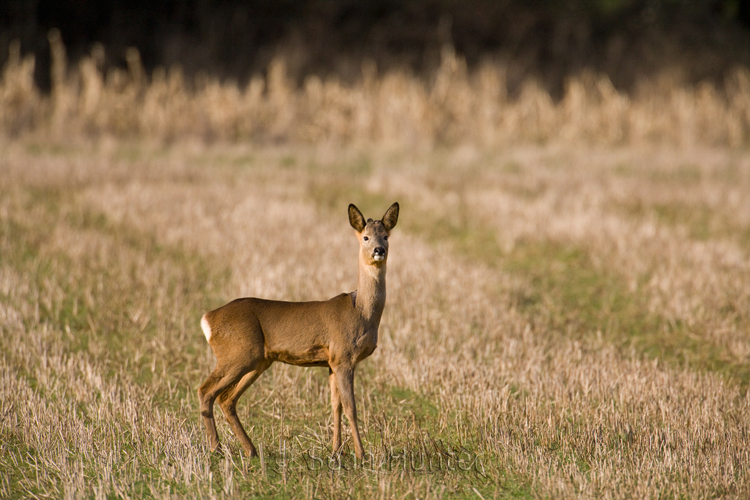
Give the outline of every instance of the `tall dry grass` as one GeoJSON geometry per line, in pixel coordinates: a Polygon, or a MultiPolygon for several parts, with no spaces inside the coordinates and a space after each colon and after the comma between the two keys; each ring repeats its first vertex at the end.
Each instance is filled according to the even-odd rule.
{"type": "Polygon", "coordinates": [[[569,78],[563,98],[556,103],[533,79],[524,83],[518,95],[508,96],[503,65],[489,62],[474,72],[468,72],[465,62],[448,47],[443,50],[442,63],[430,82],[415,77],[403,70],[380,74],[372,63],[363,63],[361,79],[353,84],[310,76],[299,87],[287,78],[283,59],[273,61],[265,76],[255,76],[246,86],[205,76],[187,79],[179,68],[159,69],[147,76],[135,48],[127,52],[128,69],[102,69],[104,47],[98,46],[74,68],[68,66],[59,32],[50,33],[52,90],[49,96],[41,94],[32,81],[34,59],[21,57],[18,44],[13,46],[0,83],[0,127],[3,134],[38,133],[53,137],[101,136],[134,137],[167,142],[183,137],[204,140],[309,143],[323,142],[412,146],[462,143],[489,146],[556,141],[604,144],[668,143],[678,145],[741,146],[750,142],[750,70],[740,67],[719,87],[705,83],[695,86],[685,85],[667,69],[660,78],[643,82],[631,96],[618,91],[605,76],[588,73],[569,78]]]}

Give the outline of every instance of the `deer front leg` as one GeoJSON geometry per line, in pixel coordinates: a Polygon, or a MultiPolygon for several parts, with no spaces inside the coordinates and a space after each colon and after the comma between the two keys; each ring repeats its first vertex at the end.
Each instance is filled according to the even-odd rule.
{"type": "Polygon", "coordinates": [[[336,378],[335,374],[331,368],[329,368],[329,379],[331,394],[332,415],[333,425],[333,453],[337,453],[341,447],[341,415],[342,405],[336,378]]]}
{"type": "Polygon", "coordinates": [[[356,407],[354,393],[354,366],[339,366],[334,371],[339,391],[340,400],[344,411],[350,423],[355,450],[356,459],[362,460],[364,452],[358,429],[356,407]]]}

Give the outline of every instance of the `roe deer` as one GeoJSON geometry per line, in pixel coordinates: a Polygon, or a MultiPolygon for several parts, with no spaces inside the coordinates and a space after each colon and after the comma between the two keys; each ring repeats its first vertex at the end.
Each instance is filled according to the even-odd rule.
{"type": "Polygon", "coordinates": [[[377,348],[378,329],[386,299],[386,265],[388,253],[388,236],[398,221],[399,203],[393,203],[381,220],[366,219],[353,203],[348,206],[349,221],[359,240],[358,287],[354,292],[341,294],[326,301],[312,302],[289,302],[242,297],[206,314],[201,318],[201,326],[217,360],[216,367],[198,390],[201,411],[211,449],[220,450],[220,445],[213,415],[214,400],[218,397],[220,405],[234,433],[249,456],[257,456],[257,451],[236,415],[236,404],[241,395],[275,360],[298,366],[328,366],[333,420],[333,452],[341,449],[341,413],[342,405],[350,424],[356,457],[361,460],[364,453],[358,430],[353,382],[355,366],[377,348]]]}

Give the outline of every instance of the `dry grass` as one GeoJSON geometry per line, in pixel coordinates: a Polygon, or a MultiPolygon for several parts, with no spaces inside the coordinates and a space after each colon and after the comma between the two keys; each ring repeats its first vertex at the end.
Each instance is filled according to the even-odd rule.
{"type": "Polygon", "coordinates": [[[507,95],[505,69],[501,64],[488,63],[473,73],[468,72],[464,61],[448,47],[442,53],[442,65],[428,83],[402,70],[379,74],[373,64],[363,64],[360,82],[349,85],[335,79],[308,78],[298,87],[286,77],[284,60],[274,60],[264,77],[256,76],[244,87],[205,76],[188,81],[179,68],[159,69],[147,75],[134,48],[127,53],[128,69],[102,70],[104,50],[100,45],[74,68],[68,67],[60,35],[54,30],[50,35],[52,59],[52,90],[49,96],[42,95],[33,83],[34,60],[21,57],[18,44],[11,46],[9,59],[0,81],[0,133],[11,137],[27,133],[58,140],[80,137],[134,137],[166,144],[185,137],[203,141],[317,143],[427,147],[437,144],[490,146],[557,141],[611,145],[669,143],[675,145],[741,146],[750,143],[750,71],[740,67],[719,87],[706,83],[695,86],[683,85],[678,76],[667,71],[654,81],[644,81],[631,96],[618,92],[605,76],[584,73],[569,80],[563,98],[557,103],[533,79],[525,82],[517,96],[507,95]]]}
{"type": "Polygon", "coordinates": [[[750,188],[750,161],[745,153],[712,150],[515,148],[501,154],[469,146],[426,153],[381,148],[198,146],[183,143],[166,148],[108,141],[55,147],[28,139],[0,142],[0,416],[0,497],[248,497],[252,496],[426,498],[462,496],[476,498],[746,498],[750,491],[750,406],[748,402],[750,205],[743,194],[750,188]],[[223,458],[210,456],[200,421],[195,390],[214,363],[198,325],[201,313],[241,294],[296,300],[325,298],[351,289],[356,283],[356,245],[345,215],[346,202],[356,201],[367,216],[377,216],[394,200],[401,201],[402,215],[392,241],[388,299],[378,351],[359,367],[357,395],[368,463],[355,469],[348,447],[342,470],[328,460],[330,414],[326,371],[274,365],[240,401],[240,416],[263,451],[263,460],[247,460],[219,417],[220,434],[231,449],[223,458]]]}

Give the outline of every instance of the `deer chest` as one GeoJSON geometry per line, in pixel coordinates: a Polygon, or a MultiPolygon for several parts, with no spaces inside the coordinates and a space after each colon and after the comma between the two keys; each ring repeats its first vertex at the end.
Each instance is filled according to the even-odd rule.
{"type": "Polygon", "coordinates": [[[355,350],[357,361],[364,359],[373,353],[377,346],[378,330],[374,329],[365,332],[355,341],[355,350]]]}

